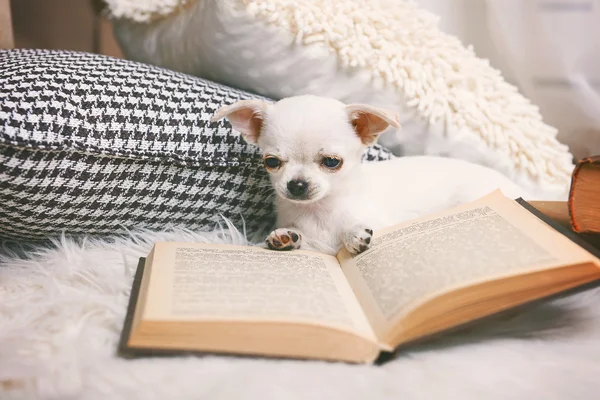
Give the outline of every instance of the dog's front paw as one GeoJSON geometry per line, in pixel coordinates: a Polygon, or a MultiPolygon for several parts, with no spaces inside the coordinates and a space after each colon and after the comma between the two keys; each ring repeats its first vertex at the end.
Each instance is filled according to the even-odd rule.
{"type": "Polygon", "coordinates": [[[350,253],[352,255],[356,255],[361,253],[365,251],[370,247],[373,231],[370,229],[362,227],[357,227],[349,231],[344,234],[343,243],[345,247],[350,253]]]}
{"type": "Polygon", "coordinates": [[[300,248],[302,237],[300,233],[293,229],[281,228],[275,230],[271,232],[265,241],[268,247],[273,250],[280,250],[284,251],[298,249],[300,248]]]}

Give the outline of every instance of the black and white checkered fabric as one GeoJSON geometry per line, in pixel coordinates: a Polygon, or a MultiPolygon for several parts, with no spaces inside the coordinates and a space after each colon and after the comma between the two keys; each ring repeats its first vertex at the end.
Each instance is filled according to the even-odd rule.
{"type": "MultiPolygon", "coordinates": [[[[274,221],[273,195],[257,149],[245,144],[227,121],[209,122],[210,118],[219,107],[241,99],[260,98],[255,95],[182,74],[138,63],[87,53],[41,50],[1,50],[0,55],[0,239],[35,240],[59,234],[119,234],[133,228],[163,229],[168,226],[184,226],[191,229],[211,228],[224,217],[230,218],[239,228],[244,221],[249,232],[269,229],[274,221]]],[[[390,152],[375,145],[364,154],[367,161],[393,158],[390,152]]]]}

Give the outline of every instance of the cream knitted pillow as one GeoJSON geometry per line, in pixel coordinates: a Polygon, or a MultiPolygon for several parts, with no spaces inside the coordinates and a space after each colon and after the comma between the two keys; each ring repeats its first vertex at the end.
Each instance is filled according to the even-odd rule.
{"type": "Polygon", "coordinates": [[[220,0],[146,0],[142,1],[108,0],[110,11],[115,19],[116,33],[128,58],[193,74],[274,98],[307,93],[337,98],[346,102],[363,102],[393,108],[399,112],[404,127],[399,137],[388,134],[382,136],[382,143],[402,154],[434,154],[464,159],[493,167],[540,196],[548,198],[565,198],[573,165],[569,149],[556,139],[557,131],[543,122],[537,108],[504,79],[486,60],[477,58],[472,49],[462,45],[458,39],[439,30],[437,17],[407,1],[395,0],[220,0]]]}

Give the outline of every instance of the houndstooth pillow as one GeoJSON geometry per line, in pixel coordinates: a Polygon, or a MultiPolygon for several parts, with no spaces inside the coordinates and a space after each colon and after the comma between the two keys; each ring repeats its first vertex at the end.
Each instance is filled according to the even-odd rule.
{"type": "MultiPolygon", "coordinates": [[[[40,239],[63,232],[70,234],[116,234],[134,227],[158,229],[174,224],[196,230],[213,226],[225,216],[239,226],[244,222],[249,231],[263,231],[271,227],[274,221],[271,190],[256,148],[246,145],[227,121],[209,122],[214,112],[223,105],[259,96],[186,75],[138,63],[87,53],[41,50],[0,50],[0,239],[40,239]]],[[[389,159],[393,156],[379,145],[366,150],[364,161],[389,159]]]]}

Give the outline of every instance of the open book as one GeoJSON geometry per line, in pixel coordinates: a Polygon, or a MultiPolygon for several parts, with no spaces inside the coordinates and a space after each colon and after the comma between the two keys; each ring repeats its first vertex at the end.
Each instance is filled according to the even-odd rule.
{"type": "Polygon", "coordinates": [[[128,315],[122,335],[121,352],[130,355],[164,352],[199,352],[333,360],[372,363],[380,354],[516,306],[582,286],[600,278],[600,261],[592,253],[560,233],[526,208],[527,203],[510,200],[497,191],[477,201],[376,232],[370,250],[353,257],[344,249],[336,257],[307,251],[278,252],[255,247],[190,243],[156,243],[148,257],[141,260],[133,287],[128,315]]]}

